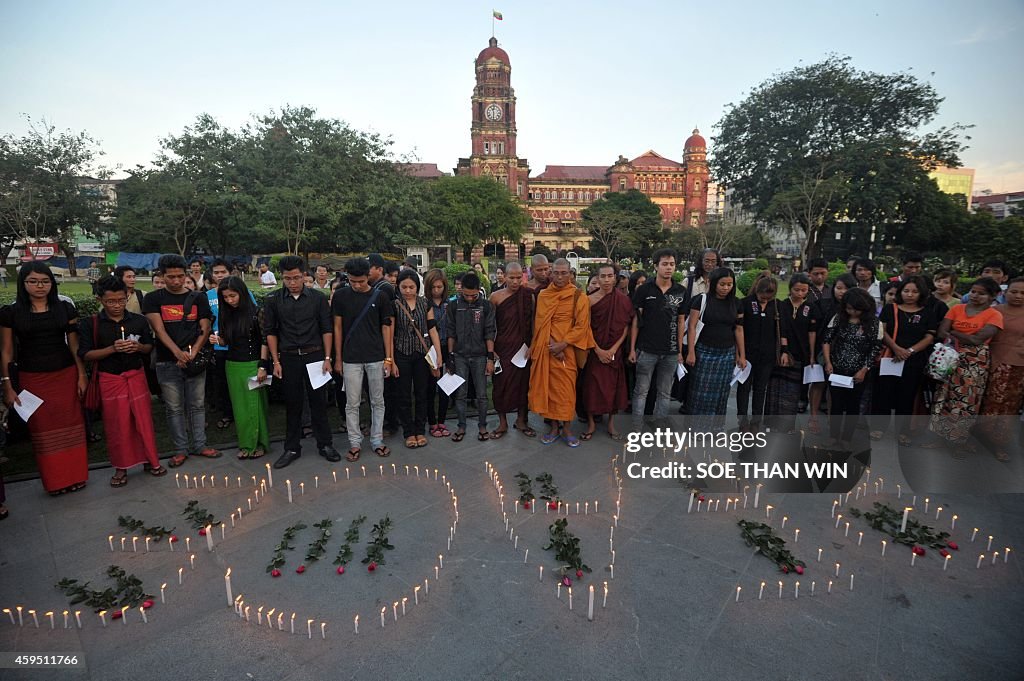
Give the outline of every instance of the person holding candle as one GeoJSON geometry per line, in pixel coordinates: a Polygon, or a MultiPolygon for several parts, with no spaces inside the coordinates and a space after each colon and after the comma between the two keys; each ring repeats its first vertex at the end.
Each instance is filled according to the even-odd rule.
{"type": "Polygon", "coordinates": [[[591,327],[595,344],[583,373],[583,403],[588,419],[588,431],[580,435],[581,439],[590,439],[595,430],[595,415],[608,414],[607,431],[612,440],[621,440],[623,436],[615,430],[613,420],[616,412],[625,410],[629,400],[627,390],[624,359],[622,349],[630,330],[635,310],[630,299],[615,287],[616,275],[615,266],[610,263],[598,265],[596,271],[599,290],[589,295],[591,311],[591,327]]]}
{"type": "Polygon", "coordinates": [[[940,386],[935,397],[929,429],[942,439],[923,443],[923,448],[938,448],[947,443],[953,444],[953,458],[962,459],[974,450],[968,443],[970,431],[977,418],[986,387],[990,362],[989,341],[1004,327],[1003,314],[991,304],[1000,291],[999,284],[991,277],[981,277],[972,284],[967,303],[950,308],[938,329],[939,340],[952,341],[959,353],[959,360],[953,371],[940,386]]]}
{"type": "MultiPolygon", "coordinates": [[[[213,344],[214,360],[210,367],[208,379],[211,383],[213,398],[215,408],[221,411],[222,417],[217,422],[217,429],[227,429],[234,421],[234,417],[230,392],[227,381],[226,366],[228,346],[211,340],[213,344]]],[[[206,277],[209,283],[205,291],[211,310],[212,334],[216,335],[219,331],[219,294],[218,285],[230,275],[230,264],[222,258],[216,258],[206,273],[206,277]]]]}
{"type": "Polygon", "coordinates": [[[778,305],[780,320],[779,356],[770,381],[768,393],[768,413],[780,417],[778,427],[790,432],[796,428],[796,415],[800,408],[803,368],[813,361],[811,354],[813,346],[811,340],[817,329],[815,316],[807,300],[812,283],[807,274],[797,272],[792,275],[789,282],[789,296],[778,305]]]}
{"type": "Polygon", "coordinates": [[[860,400],[865,388],[865,380],[880,350],[882,341],[882,330],[875,313],[876,306],[874,300],[865,288],[858,287],[848,290],[840,301],[838,314],[830,321],[826,330],[823,348],[825,373],[853,377],[853,387],[845,387],[835,384],[830,385],[831,406],[830,425],[831,444],[842,443],[848,445],[860,413],[860,400]]]}
{"type": "Polygon", "coordinates": [[[42,399],[42,404],[29,420],[28,425],[43,486],[52,496],[79,490],[87,485],[88,476],[86,433],[80,400],[86,391],[87,379],[84,362],[78,355],[78,315],[74,306],[58,298],[57,283],[48,266],[37,260],[22,266],[19,271],[16,301],[0,310],[0,369],[4,390],[4,402],[9,406],[20,403],[19,390],[26,390],[42,399]]]}
{"type": "Polygon", "coordinates": [[[269,408],[267,390],[262,388],[250,391],[248,382],[254,375],[262,385],[272,367],[267,346],[262,332],[263,312],[256,305],[253,297],[244,281],[237,277],[221,278],[217,288],[219,333],[211,335],[211,341],[224,348],[224,368],[238,441],[238,459],[253,459],[263,457],[271,446],[267,416],[269,408]]]}
{"type": "MultiPolygon", "coordinates": [[[[696,296],[690,301],[687,336],[690,340],[684,362],[693,369],[687,406],[689,415],[714,416],[715,425],[723,425],[734,368],[744,369],[746,364],[743,324],[744,312],[735,296],[735,280],[733,270],[719,266],[711,272],[708,292],[696,296]],[[698,323],[703,328],[698,332],[698,323]]],[[[678,360],[684,361],[681,351],[678,360]]]]}
{"type": "Polygon", "coordinates": [[[113,488],[127,485],[127,470],[135,465],[145,464],[152,476],[163,476],[168,472],[159,462],[151,410],[151,399],[145,372],[149,354],[153,348],[153,339],[148,321],[142,315],[127,311],[127,288],[121,279],[108,274],[97,281],[94,288],[102,308],[99,314],[79,320],[79,355],[85,362],[92,362],[98,378],[107,448],[115,473],[109,482],[113,488]]]}
{"type": "Polygon", "coordinates": [[[525,366],[521,368],[513,364],[513,358],[525,344],[528,348],[531,341],[535,306],[535,298],[529,289],[524,286],[524,273],[521,265],[515,261],[507,263],[504,279],[506,286],[493,292],[489,300],[495,309],[495,352],[501,363],[502,371],[494,375],[492,396],[495,409],[499,417],[499,426],[491,435],[491,439],[500,439],[508,430],[507,414],[512,411],[518,413],[514,428],[527,437],[535,437],[536,433],[528,424],[529,379],[530,369],[525,366]]]}
{"type": "Polygon", "coordinates": [[[980,412],[982,416],[981,430],[988,436],[995,449],[995,457],[1000,461],[1009,461],[1009,450],[1017,425],[1015,417],[1024,405],[1024,277],[1018,277],[1011,280],[1004,294],[1007,303],[995,306],[995,310],[1002,314],[1004,325],[1002,330],[994,336],[990,344],[991,360],[987,385],[980,412]]]}
{"type": "Polygon", "coordinates": [[[164,275],[165,289],[152,292],[143,299],[143,309],[157,340],[157,373],[166,409],[169,430],[177,453],[169,461],[170,468],[184,464],[189,452],[207,458],[218,458],[221,454],[217,449],[206,447],[205,416],[205,372],[194,366],[194,361],[208,341],[211,315],[207,297],[203,294],[186,290],[185,282],[191,278],[186,272],[185,261],[179,254],[161,255],[159,266],[164,275]]]}
{"type": "Polygon", "coordinates": [[[393,343],[394,347],[395,373],[397,380],[397,405],[406,445],[410,449],[428,445],[425,430],[429,402],[428,396],[432,378],[440,377],[441,348],[434,317],[426,298],[420,295],[420,277],[414,269],[405,269],[398,274],[397,286],[399,295],[395,302],[394,332],[393,343]],[[429,358],[432,349],[434,359],[429,358]]]}

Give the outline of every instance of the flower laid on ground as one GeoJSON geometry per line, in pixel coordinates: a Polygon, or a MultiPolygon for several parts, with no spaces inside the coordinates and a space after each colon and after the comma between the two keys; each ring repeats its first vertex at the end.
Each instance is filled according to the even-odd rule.
{"type": "Polygon", "coordinates": [[[371,540],[367,546],[367,554],[362,563],[368,563],[368,570],[373,571],[378,564],[385,564],[385,551],[395,549],[388,540],[387,536],[392,526],[392,522],[387,515],[372,527],[371,534],[371,540]]]}
{"type": "Polygon", "coordinates": [[[377,566],[376,562],[371,562],[367,565],[367,570],[371,572],[375,571],[375,570],[377,566]]]}
{"type": "Polygon", "coordinates": [[[338,575],[344,574],[345,570],[345,568],[343,565],[339,565],[336,571],[338,575]]]}
{"type": "Polygon", "coordinates": [[[360,515],[351,522],[348,530],[346,531],[344,544],[340,548],[338,554],[332,564],[340,566],[337,572],[339,575],[344,573],[344,566],[348,564],[352,558],[352,553],[351,544],[359,541],[359,527],[366,519],[366,515],[360,515]]]}
{"type": "Polygon", "coordinates": [[[954,550],[958,550],[958,546],[956,542],[948,542],[947,545],[948,548],[954,550]]]}
{"type": "MultiPolygon", "coordinates": [[[[192,522],[193,528],[204,528],[208,526],[220,524],[213,515],[204,508],[198,508],[198,501],[194,500],[188,503],[182,514],[192,522]]],[[[199,534],[205,534],[204,531],[199,534]]]]}
{"type": "Polygon", "coordinates": [[[280,570],[275,568],[276,569],[272,569],[270,573],[272,577],[280,577],[281,575],[282,574],[280,570]]]}
{"type": "Polygon", "coordinates": [[[567,586],[571,585],[571,581],[566,572],[575,571],[577,578],[582,578],[584,572],[591,572],[590,568],[582,561],[580,545],[580,539],[567,530],[568,518],[558,518],[549,528],[549,543],[543,550],[554,549],[556,559],[562,564],[559,568],[559,572],[563,577],[563,582],[567,586]]]}
{"type": "Polygon", "coordinates": [[[536,498],[532,490],[532,481],[529,475],[523,472],[519,472],[515,476],[520,492],[519,499],[523,504],[524,509],[529,509],[530,502],[536,498]]]}
{"type": "Polygon", "coordinates": [[[144,591],[142,581],[134,575],[128,575],[121,567],[110,565],[106,572],[107,577],[115,580],[117,588],[108,588],[102,591],[89,590],[89,582],[81,583],[75,579],[61,579],[56,586],[70,598],[70,605],[85,604],[98,612],[102,610],[118,610],[122,607],[152,607],[152,596],[144,591]]]}
{"type": "Polygon", "coordinates": [[[129,532],[141,531],[144,536],[151,537],[153,541],[158,542],[162,540],[164,536],[171,534],[175,528],[168,529],[164,527],[145,527],[145,523],[141,520],[137,520],[130,516],[118,516],[118,522],[119,526],[124,528],[129,532]]]}
{"type": "Polygon", "coordinates": [[[307,562],[314,562],[320,559],[326,552],[326,544],[331,535],[332,520],[326,518],[315,524],[313,526],[321,531],[320,536],[309,545],[306,557],[307,562]]]}
{"type": "Polygon", "coordinates": [[[295,549],[290,543],[294,538],[297,532],[308,527],[301,522],[287,528],[284,533],[281,541],[275,549],[272,559],[266,570],[273,577],[279,577],[281,573],[279,568],[285,564],[286,560],[284,551],[295,549]]]}
{"type": "MultiPolygon", "coordinates": [[[[951,534],[943,531],[937,532],[931,527],[923,524],[913,517],[908,518],[905,531],[901,531],[903,512],[881,502],[874,502],[874,511],[863,512],[856,508],[850,508],[849,513],[855,517],[864,517],[872,528],[891,536],[895,542],[912,546],[920,545],[932,547],[937,550],[944,547],[955,548],[955,544],[947,543],[951,534]]],[[[924,555],[923,552],[917,555],[924,555]]]]}
{"type": "Polygon", "coordinates": [[[299,565],[296,569],[296,574],[300,574],[304,573],[306,569],[304,565],[299,565]]]}
{"type": "Polygon", "coordinates": [[[777,564],[782,572],[788,574],[791,570],[801,574],[806,566],[804,562],[796,559],[790,551],[785,548],[786,541],[775,534],[774,529],[763,523],[745,520],[741,520],[737,522],[740,527],[742,535],[747,545],[756,547],[757,551],[777,564]]]}

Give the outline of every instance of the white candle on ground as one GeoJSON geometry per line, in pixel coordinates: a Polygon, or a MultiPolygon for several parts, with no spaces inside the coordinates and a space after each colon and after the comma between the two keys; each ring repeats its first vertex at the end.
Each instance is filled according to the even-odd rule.
{"type": "Polygon", "coordinates": [[[307,627],[308,637],[311,641],[312,633],[312,623],[315,621],[312,619],[308,619],[307,622],[307,627]]]}
{"type": "Polygon", "coordinates": [[[326,631],[326,623],[321,622],[321,635],[323,640],[327,639],[326,638],[325,629],[326,631]]]}
{"type": "Polygon", "coordinates": [[[183,568],[179,568],[178,572],[178,576],[179,584],[180,586],[182,584],[183,576],[183,568]]]}
{"type": "MultiPolygon", "coordinates": [[[[740,593],[742,589],[742,587],[737,585],[736,590],[735,602],[738,603],[740,597],[740,593]]],[[[591,585],[591,593],[593,592],[593,588],[591,585]]]]}
{"type": "Polygon", "coordinates": [[[929,507],[930,499],[926,497],[925,499],[924,508],[924,513],[927,514],[928,512],[929,507]]]}
{"type": "Polygon", "coordinates": [[[192,570],[194,570],[194,568],[195,554],[191,554],[189,559],[190,561],[190,565],[192,570]]]}
{"type": "Polygon", "coordinates": [[[337,473],[336,471],[332,471],[332,475],[334,483],[337,483],[337,473]]]}
{"type": "Polygon", "coordinates": [[[403,617],[404,616],[406,615],[406,604],[408,599],[407,597],[403,597],[401,603],[403,617]]]}
{"type": "Polygon", "coordinates": [[[863,537],[863,533],[862,531],[858,533],[858,546],[861,546],[862,544],[863,537]]]}
{"type": "Polygon", "coordinates": [[[226,529],[225,525],[222,521],[220,524],[221,535],[223,540],[225,539],[225,535],[226,529]]]}
{"type": "Polygon", "coordinates": [[[610,568],[610,578],[614,580],[614,566],[613,564],[609,566],[610,568]]]}
{"type": "Polygon", "coordinates": [[[295,631],[295,622],[296,614],[298,614],[294,612],[291,614],[290,621],[290,633],[294,635],[295,631]]]}
{"type": "Polygon", "coordinates": [[[283,624],[284,612],[282,611],[278,613],[277,623],[278,631],[283,631],[283,624]]]}
{"type": "Polygon", "coordinates": [[[544,567],[545,566],[541,565],[539,567],[539,581],[543,581],[543,577],[544,567]]]}
{"type": "Polygon", "coordinates": [[[849,530],[850,526],[850,522],[846,522],[845,525],[844,537],[848,537],[849,530]]]}
{"type": "Polygon", "coordinates": [[[754,509],[759,507],[759,495],[762,484],[758,483],[755,487],[754,509]]]}
{"type": "Polygon", "coordinates": [[[938,521],[940,516],[943,509],[943,507],[942,506],[938,506],[936,512],[935,520],[938,521]]]}
{"type": "Polygon", "coordinates": [[[593,621],[594,599],[594,587],[592,584],[589,586],[588,607],[588,620],[593,621]]]}
{"type": "Polygon", "coordinates": [[[827,594],[829,594],[831,593],[832,585],[833,584],[832,580],[830,580],[828,581],[827,590],[827,594]]]}
{"type": "Polygon", "coordinates": [[[602,608],[605,608],[607,603],[608,589],[608,584],[606,580],[603,584],[603,595],[602,608]]]}
{"type": "Polygon", "coordinates": [[[165,603],[166,602],[165,597],[165,591],[167,584],[163,583],[160,588],[161,602],[161,603],[165,603]]]}
{"type": "Polygon", "coordinates": [[[853,592],[854,584],[854,574],[850,574],[850,583],[849,590],[853,592]]]}
{"type": "Polygon", "coordinates": [[[421,587],[417,584],[414,588],[414,604],[418,606],[418,595],[421,587]]]}
{"type": "Polygon", "coordinates": [[[758,598],[758,600],[762,600],[763,593],[766,582],[765,581],[761,581],[760,586],[758,598]]]}
{"type": "Polygon", "coordinates": [[[943,569],[943,571],[946,571],[951,555],[947,555],[944,560],[943,569]]]}
{"type": "Polygon", "coordinates": [[[148,619],[143,606],[139,606],[139,610],[143,620],[144,624],[148,623],[148,619]]]}
{"type": "Polygon", "coordinates": [[[839,524],[842,520],[843,516],[842,514],[838,514],[835,520],[835,523],[834,528],[837,529],[839,525],[839,524]]]}
{"type": "Polygon", "coordinates": [[[190,537],[186,537],[186,552],[190,552],[190,537]]]}
{"type": "Polygon", "coordinates": [[[912,552],[911,565],[911,567],[913,567],[915,563],[916,559],[916,553],[912,552]]]}
{"type": "Polygon", "coordinates": [[[885,540],[881,540],[881,554],[883,558],[885,555],[886,548],[887,544],[885,540]]]}
{"type": "Polygon", "coordinates": [[[436,580],[439,579],[439,569],[437,565],[434,566],[435,574],[435,578],[436,580]]]}
{"type": "Polygon", "coordinates": [[[998,557],[998,551],[994,551],[992,554],[992,560],[991,562],[994,566],[998,557]]]}
{"type": "Polygon", "coordinates": [[[114,552],[113,538],[113,534],[108,536],[108,541],[109,547],[111,552],[114,552]]]}
{"type": "Polygon", "coordinates": [[[273,614],[276,610],[276,608],[273,608],[267,612],[267,616],[266,620],[269,629],[273,630],[273,622],[272,618],[273,614]]]}
{"type": "Polygon", "coordinates": [[[817,558],[817,562],[821,562],[822,552],[822,548],[819,547],[818,549],[817,558]]]}
{"type": "Polygon", "coordinates": [[[293,497],[292,488],[291,484],[290,479],[286,479],[286,484],[288,500],[289,504],[293,502],[293,497]]]}
{"type": "Polygon", "coordinates": [[[988,541],[986,551],[990,551],[991,549],[992,544],[993,540],[993,536],[989,534],[988,539],[988,541]]]}
{"type": "Polygon", "coordinates": [[[798,581],[796,582],[795,583],[795,599],[799,599],[799,588],[800,582],[798,581]]]}
{"type": "Polygon", "coordinates": [[[838,577],[840,572],[840,567],[841,567],[839,562],[836,562],[835,567],[835,573],[836,577],[838,577]]]}
{"type": "Polygon", "coordinates": [[[438,559],[439,557],[439,565],[442,570],[443,568],[443,555],[439,554],[438,559]]]}
{"type": "Polygon", "coordinates": [[[359,615],[354,616],[354,626],[355,634],[359,634],[359,615]]]}
{"type": "Polygon", "coordinates": [[[209,552],[213,552],[213,541],[212,526],[207,524],[206,529],[206,538],[209,552]]]}
{"type": "Polygon", "coordinates": [[[127,537],[121,537],[120,541],[121,545],[121,550],[123,553],[126,549],[126,547],[125,549],[127,537]]]}
{"type": "Polygon", "coordinates": [[[905,533],[909,514],[913,507],[905,507],[904,510],[901,523],[900,530],[901,533],[905,533]]]}
{"type": "Polygon", "coordinates": [[[572,587],[568,587],[568,595],[569,609],[573,611],[573,604],[572,587]]]}
{"type": "Polygon", "coordinates": [[[971,542],[974,542],[979,529],[979,528],[974,527],[973,530],[971,537],[971,542]]]}
{"type": "Polygon", "coordinates": [[[425,596],[430,594],[429,593],[429,579],[425,579],[424,582],[424,590],[425,596]]]}
{"type": "Polygon", "coordinates": [[[524,556],[524,564],[527,563],[528,559],[528,557],[529,549],[526,549],[524,556]]]}
{"type": "Polygon", "coordinates": [[[69,628],[69,611],[64,609],[63,614],[63,624],[65,629],[69,628]]]}
{"type": "Polygon", "coordinates": [[[304,495],[304,482],[300,482],[299,487],[300,485],[300,496],[303,495],[304,495]]]}
{"type": "Polygon", "coordinates": [[[783,595],[783,582],[780,580],[778,583],[779,588],[778,592],[779,596],[778,595],[779,599],[781,599],[783,595]]]}
{"type": "Polygon", "coordinates": [[[788,516],[783,516],[782,520],[781,529],[785,529],[786,524],[788,520],[788,516]]]}
{"type": "Polygon", "coordinates": [[[231,576],[231,568],[229,567],[226,572],[224,577],[225,583],[226,594],[228,605],[231,605],[233,602],[233,598],[230,574],[231,576]]]}
{"type": "MultiPolygon", "coordinates": [[[[107,624],[105,617],[107,611],[105,610],[101,610],[98,614],[101,620],[101,623],[104,628],[108,625],[107,624]]],[[[77,616],[77,611],[76,614],[77,616]]]]}
{"type": "Polygon", "coordinates": [[[798,543],[799,539],[800,530],[801,529],[797,528],[794,533],[794,543],[798,543]]]}
{"type": "Polygon", "coordinates": [[[958,516],[959,515],[954,514],[951,519],[951,530],[955,530],[956,520],[957,522],[958,516]]]}
{"type": "Polygon", "coordinates": [[[976,569],[979,569],[983,561],[985,556],[984,554],[980,554],[976,565],[976,569]]]}
{"type": "Polygon", "coordinates": [[[345,472],[346,476],[346,480],[349,480],[350,478],[350,469],[347,467],[346,466],[345,472]]]}
{"type": "Polygon", "coordinates": [[[125,606],[121,608],[121,616],[122,624],[126,626],[127,622],[126,613],[129,608],[129,606],[125,606]]]}
{"type": "Polygon", "coordinates": [[[771,512],[774,506],[770,505],[766,505],[766,519],[770,519],[771,517],[771,512]]]}
{"type": "Polygon", "coordinates": [[[176,481],[176,485],[180,490],[180,473],[176,473],[175,479],[176,481]]]}
{"type": "Polygon", "coordinates": [[[1009,547],[1005,547],[1004,552],[1004,564],[1008,562],[1008,560],[1009,554],[1011,550],[1009,547]]]}
{"type": "Polygon", "coordinates": [[[138,537],[133,535],[132,540],[133,552],[137,552],[137,545],[138,537]]]}

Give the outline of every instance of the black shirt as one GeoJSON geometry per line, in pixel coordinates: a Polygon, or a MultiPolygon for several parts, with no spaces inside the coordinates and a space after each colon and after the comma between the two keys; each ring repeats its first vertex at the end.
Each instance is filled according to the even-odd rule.
{"type": "Polygon", "coordinates": [[[342,319],[342,358],[345,363],[360,364],[381,362],[386,358],[382,327],[391,325],[395,312],[391,298],[388,294],[388,289],[393,290],[388,283],[386,288],[374,289],[364,292],[357,292],[349,287],[335,291],[332,302],[332,314],[342,319]],[[360,321],[359,317],[366,308],[366,313],[360,321]]]}
{"type": "MultiPolygon", "coordinates": [[[[708,298],[702,321],[704,325],[699,337],[698,343],[709,347],[724,348],[735,346],[735,329],[737,325],[743,323],[743,310],[740,306],[740,302],[734,298],[722,300],[711,294],[708,298]]],[[[701,301],[708,294],[701,294],[693,297],[690,303],[690,309],[700,311],[701,301]]]]}
{"type": "Polygon", "coordinates": [[[678,352],[678,339],[681,334],[678,328],[678,316],[686,298],[686,288],[674,281],[664,294],[653,278],[636,289],[633,296],[633,305],[637,312],[638,322],[638,331],[636,345],[637,350],[658,354],[674,354],[678,352]]]}
{"type": "Polygon", "coordinates": [[[811,331],[817,331],[817,321],[811,305],[805,300],[796,310],[791,299],[787,298],[779,303],[779,309],[782,335],[787,339],[787,350],[795,361],[801,364],[807,364],[811,362],[809,335],[811,331]]]}
{"type": "Polygon", "coordinates": [[[935,319],[933,307],[925,307],[916,312],[910,313],[898,309],[898,325],[894,313],[894,305],[890,304],[883,306],[878,320],[884,325],[886,332],[892,335],[895,328],[896,333],[894,340],[897,346],[907,349],[919,342],[928,334],[936,334],[940,319],[935,319]]]}
{"type": "Polygon", "coordinates": [[[326,296],[319,292],[303,287],[296,299],[285,287],[266,296],[264,308],[264,332],[267,337],[273,336],[277,338],[279,351],[292,351],[302,349],[323,347],[323,334],[332,333],[333,325],[326,296]]]}
{"type": "MultiPolygon", "coordinates": [[[[111,320],[102,309],[97,318],[97,326],[98,338],[94,338],[93,315],[79,319],[79,356],[84,359],[86,354],[92,350],[103,349],[114,345],[115,340],[133,339],[144,345],[152,345],[154,341],[149,324],[144,316],[136,313],[126,312],[122,320],[118,322],[111,320]]],[[[143,369],[150,355],[137,352],[133,353],[115,352],[114,354],[99,361],[98,365],[100,372],[118,375],[130,370],[143,369]]]]}
{"type": "Polygon", "coordinates": [[[11,328],[17,345],[15,359],[20,371],[33,372],[46,372],[62,370],[75,364],[75,360],[67,343],[66,334],[78,332],[78,326],[69,322],[77,319],[78,313],[73,305],[64,301],[58,301],[59,309],[52,308],[42,313],[19,311],[15,304],[4,306],[0,311],[0,326],[11,328]]]}
{"type": "Polygon", "coordinates": [[[223,328],[220,329],[221,338],[227,341],[226,360],[236,362],[250,362],[260,360],[262,347],[265,343],[262,331],[262,324],[264,316],[263,308],[259,308],[257,314],[250,319],[243,336],[236,338],[232,335],[232,330],[223,328]]]}
{"type": "MultiPolygon", "coordinates": [[[[755,295],[749,295],[741,301],[741,307],[743,314],[743,322],[745,349],[745,354],[748,359],[756,364],[766,362],[774,365],[776,358],[776,352],[778,341],[777,329],[781,328],[781,323],[777,324],[776,318],[780,315],[778,300],[771,300],[766,305],[762,305],[755,295]]],[[[707,330],[706,326],[701,335],[702,341],[707,330]]]]}
{"type": "MultiPolygon", "coordinates": [[[[186,350],[196,341],[201,334],[200,319],[212,319],[212,313],[205,293],[185,291],[176,295],[164,288],[148,293],[143,300],[143,314],[158,314],[168,335],[179,349],[186,350]],[[185,303],[191,294],[193,300],[186,311],[185,303]]],[[[157,342],[157,362],[175,362],[176,358],[162,342],[157,342]]]]}

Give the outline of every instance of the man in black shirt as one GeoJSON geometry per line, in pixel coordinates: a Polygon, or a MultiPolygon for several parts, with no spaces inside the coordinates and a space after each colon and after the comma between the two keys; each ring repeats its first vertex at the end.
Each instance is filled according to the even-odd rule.
{"type": "Polygon", "coordinates": [[[674,252],[665,248],[654,253],[656,276],[634,291],[633,303],[636,313],[631,327],[629,361],[636,364],[636,380],[632,401],[634,425],[638,428],[643,416],[645,402],[652,383],[652,375],[657,374],[657,396],[654,413],[655,417],[667,417],[671,396],[672,382],[678,366],[679,336],[683,327],[679,320],[680,314],[686,315],[685,310],[679,310],[686,298],[686,288],[672,280],[676,264],[674,252]]]}
{"type": "MultiPolygon", "coordinates": [[[[397,278],[398,264],[386,260],[378,253],[370,253],[367,257],[369,265],[368,283],[371,289],[379,289],[384,297],[393,302],[397,297],[397,292],[393,283],[397,278]]],[[[400,430],[400,420],[398,412],[398,381],[391,373],[394,365],[385,367],[384,396],[384,410],[383,435],[388,436],[400,430]]]]}
{"type": "Polygon", "coordinates": [[[823,258],[814,258],[808,261],[807,273],[810,283],[809,294],[807,302],[812,303],[822,299],[832,298],[832,293],[831,289],[827,284],[827,280],[829,272],[827,261],[823,258]]]}
{"type": "Polygon", "coordinates": [[[336,291],[332,301],[334,327],[335,371],[343,376],[346,389],[346,418],[350,447],[346,459],[354,462],[360,458],[362,435],[359,425],[359,412],[364,376],[367,382],[371,409],[370,441],[372,449],[381,457],[389,456],[391,450],[383,444],[383,423],[385,415],[384,379],[386,370],[391,373],[395,367],[393,359],[393,301],[383,288],[371,288],[368,280],[370,268],[368,260],[354,257],[345,264],[350,286],[336,291]]]}
{"type": "Polygon", "coordinates": [[[210,336],[212,314],[205,295],[185,289],[186,267],[184,259],[178,255],[162,255],[157,264],[164,277],[165,288],[153,291],[143,299],[143,310],[152,328],[157,341],[157,358],[156,371],[165,405],[169,429],[177,452],[168,463],[170,467],[181,466],[189,453],[209,458],[219,457],[221,452],[206,446],[205,420],[205,371],[190,377],[185,371],[186,366],[197,356],[210,336]],[[190,434],[192,445],[189,449],[190,434]]]}
{"type": "Polygon", "coordinates": [[[264,330],[273,364],[273,376],[282,382],[282,388],[286,401],[286,437],[283,454],[274,464],[274,468],[285,468],[301,456],[302,414],[304,396],[308,401],[312,424],[320,456],[331,462],[341,461],[340,454],[334,449],[327,415],[324,386],[313,388],[306,366],[317,363],[322,374],[329,374],[332,367],[330,353],[333,340],[333,330],[326,296],[317,291],[304,287],[304,261],[296,256],[286,256],[278,263],[285,286],[265,297],[264,330]]]}

